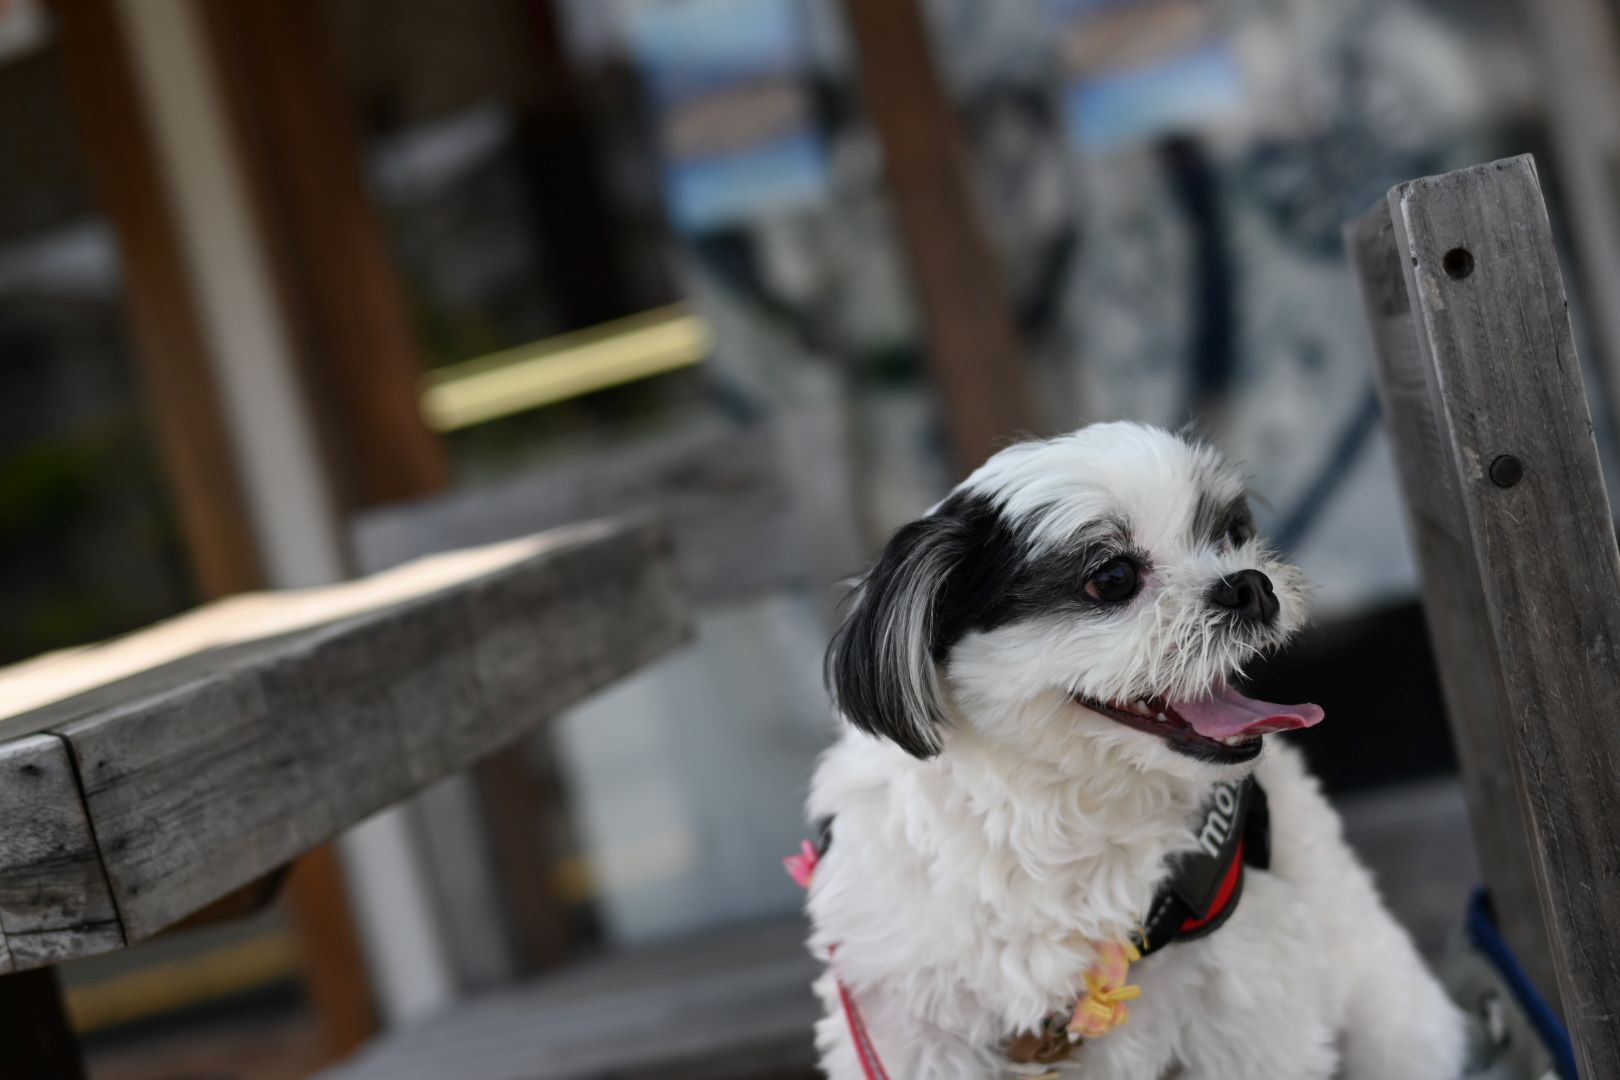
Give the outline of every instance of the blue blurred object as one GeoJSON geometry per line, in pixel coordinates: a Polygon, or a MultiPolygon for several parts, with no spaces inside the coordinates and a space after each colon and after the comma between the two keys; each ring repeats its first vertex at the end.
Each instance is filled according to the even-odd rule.
{"type": "Polygon", "coordinates": [[[817,204],[827,197],[826,147],[813,125],[805,71],[805,37],[791,0],[684,0],[680,3],[640,3],[628,7],[627,37],[658,117],[668,209],[673,223],[685,233],[699,233],[817,204]]]}
{"type": "Polygon", "coordinates": [[[1082,149],[1096,153],[1174,132],[1195,131],[1214,114],[1237,109],[1243,101],[1241,75],[1229,48],[1218,42],[1209,42],[1139,67],[1087,77],[1070,85],[1065,94],[1067,121],[1071,136],[1082,149]]]}
{"type": "Polygon", "coordinates": [[[1578,1080],[1572,1042],[1566,1026],[1528,976],[1499,931],[1488,893],[1481,887],[1472,895],[1467,912],[1466,931],[1468,942],[1489,962],[1500,981],[1507,989],[1552,1058],[1558,1074],[1566,1080],[1578,1080]]]}

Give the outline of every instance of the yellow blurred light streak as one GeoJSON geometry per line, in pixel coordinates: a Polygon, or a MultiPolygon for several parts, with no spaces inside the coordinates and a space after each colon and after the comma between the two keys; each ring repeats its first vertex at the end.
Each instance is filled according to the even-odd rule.
{"type": "Polygon", "coordinates": [[[295,975],[299,969],[297,945],[288,933],[274,933],[215,948],[196,956],[189,957],[71,987],[66,990],[67,1009],[76,1032],[85,1033],[125,1023],[259,987],[295,975]]]}
{"type": "Polygon", "coordinates": [[[534,342],[432,371],[425,376],[421,407],[427,425],[444,433],[700,363],[709,351],[710,337],[706,323],[677,304],[575,332],[534,342]]]}
{"type": "Polygon", "coordinates": [[[618,890],[649,887],[692,872],[697,865],[697,842],[689,829],[677,827],[658,834],[618,844],[586,854],[562,858],[551,868],[552,885],[565,903],[583,903],[598,897],[604,889],[618,890]]]}

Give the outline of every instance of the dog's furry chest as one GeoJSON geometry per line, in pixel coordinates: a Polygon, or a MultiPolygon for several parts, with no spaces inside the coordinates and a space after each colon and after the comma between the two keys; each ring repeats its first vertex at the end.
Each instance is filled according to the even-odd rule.
{"type": "Polygon", "coordinates": [[[936,1024],[969,1029],[979,1038],[998,1040],[1075,1003],[1099,942],[1126,941],[1142,922],[1172,856],[1193,845],[1197,797],[1168,792],[1134,793],[1160,812],[1131,814],[1134,808],[1068,791],[1027,786],[1009,800],[984,775],[901,774],[873,767],[868,744],[833,751],[818,772],[814,808],[835,814],[833,845],[811,892],[816,947],[838,946],[840,969],[851,983],[883,982],[916,999],[936,1024]]]}
{"type": "MultiPolygon", "coordinates": [[[[1098,942],[1124,940],[1139,926],[1176,853],[1192,846],[1199,802],[1196,794],[1157,803],[1163,812],[1104,821],[1080,803],[1040,802],[1026,789],[1016,802],[996,802],[965,777],[897,777],[858,754],[843,762],[834,753],[823,763],[812,807],[837,814],[832,849],[820,868],[809,900],[818,951],[837,945],[839,974],[869,1000],[880,1024],[906,1024],[905,1013],[993,1053],[1010,1035],[1036,1027],[1048,1014],[1073,1007],[1098,942]],[[886,998],[897,1003],[895,1020],[886,1020],[886,998]]],[[[1221,1036],[1208,1030],[1209,1003],[1193,999],[1194,988],[1228,987],[1234,1001],[1248,994],[1257,971],[1267,980],[1316,985],[1323,932],[1301,892],[1279,875],[1254,871],[1231,921],[1206,939],[1174,945],[1140,963],[1131,975],[1145,993],[1133,1010],[1134,1037],[1116,1031],[1076,1060],[1123,1054],[1148,1025],[1163,1040],[1191,1043],[1221,1036]],[[1115,1050],[1098,1049],[1112,1039],[1115,1050]]],[[[1283,848],[1293,847],[1284,824],[1283,848]]],[[[1293,786],[1292,774],[1275,782],[1293,786]]]]}

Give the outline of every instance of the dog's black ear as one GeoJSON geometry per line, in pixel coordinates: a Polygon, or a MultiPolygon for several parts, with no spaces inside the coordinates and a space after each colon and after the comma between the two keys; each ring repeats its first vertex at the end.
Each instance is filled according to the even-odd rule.
{"type": "Polygon", "coordinates": [[[940,648],[939,609],[951,576],[966,547],[962,521],[950,516],[928,516],[906,525],[894,534],[853,595],[853,608],[830,643],[826,661],[827,682],[843,715],[859,729],[890,740],[921,760],[941,752],[940,726],[947,720],[937,669],[940,648]]]}

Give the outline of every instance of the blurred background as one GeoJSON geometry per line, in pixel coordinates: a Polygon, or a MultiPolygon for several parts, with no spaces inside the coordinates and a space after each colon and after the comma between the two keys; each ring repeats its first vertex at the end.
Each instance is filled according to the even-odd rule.
{"type": "Polygon", "coordinates": [[[1620,6],[1609,0],[138,0],[0,0],[0,662],[118,634],[233,590],[327,583],[440,550],[631,509],[667,514],[700,619],[695,643],[551,725],[546,736],[459,776],[298,863],[279,904],[264,914],[66,968],[70,1004],[98,1080],[302,1077],[360,1047],[587,958],[757,933],[792,950],[800,893],[778,864],[803,835],[801,804],[815,756],[834,731],[818,669],[844,576],[1009,437],[1117,417],[1200,427],[1251,473],[1264,528],[1318,583],[1315,627],[1258,677],[1262,697],[1321,702],[1333,720],[1302,741],[1398,907],[1431,951],[1459,917],[1475,871],[1340,226],[1398,180],[1533,151],[1553,210],[1599,437],[1611,479],[1620,319],[1620,6]]]}

